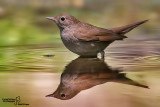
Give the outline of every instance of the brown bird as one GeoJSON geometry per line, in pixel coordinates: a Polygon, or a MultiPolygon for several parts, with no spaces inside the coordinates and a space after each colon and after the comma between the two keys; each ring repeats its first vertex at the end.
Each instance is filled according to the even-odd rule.
{"type": "Polygon", "coordinates": [[[101,56],[104,60],[104,56],[105,54],[104,49],[111,43],[116,40],[122,40],[127,37],[123,35],[125,34],[136,27],[148,21],[149,20],[146,20],[138,22],[120,27],[109,29],[102,28],[94,26],[90,24],[79,21],[79,20],[72,16],[67,14],[63,14],[53,17],[47,17],[47,19],[53,20],[57,25],[59,27],[60,31],[61,38],[65,46],[71,51],[83,57],[97,57],[97,55],[100,51],[101,55],[101,56]]]}
{"type": "Polygon", "coordinates": [[[52,97],[57,98],[63,100],[67,100],[72,98],[82,91],[93,87],[97,85],[103,84],[107,82],[114,82],[126,84],[144,88],[148,88],[148,86],[141,84],[126,77],[126,73],[120,73],[123,71],[116,69],[114,69],[108,66],[104,61],[97,58],[77,58],[67,65],[64,71],[61,76],[61,80],[59,85],[55,92],[52,94],[47,95],[46,97],[52,97]]]}

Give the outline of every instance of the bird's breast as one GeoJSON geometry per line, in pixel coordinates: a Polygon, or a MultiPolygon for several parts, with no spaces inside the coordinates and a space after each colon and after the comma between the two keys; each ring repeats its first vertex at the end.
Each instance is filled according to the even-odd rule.
{"type": "Polygon", "coordinates": [[[67,48],[71,51],[79,55],[86,56],[90,56],[97,55],[97,53],[105,49],[106,47],[106,45],[107,47],[109,43],[105,42],[101,42],[87,41],[83,41],[79,40],[74,36],[74,32],[72,31],[66,33],[65,31],[63,32],[61,32],[61,38],[66,48],[67,48]]]}

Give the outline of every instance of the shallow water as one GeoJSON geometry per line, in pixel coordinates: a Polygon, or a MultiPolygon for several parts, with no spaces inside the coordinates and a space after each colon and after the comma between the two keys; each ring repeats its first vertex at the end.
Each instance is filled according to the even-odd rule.
{"type": "MultiPolygon", "coordinates": [[[[29,107],[73,107],[107,107],[105,106],[114,107],[160,107],[160,88],[159,84],[160,80],[160,48],[159,39],[155,38],[150,39],[146,39],[142,38],[138,40],[133,38],[129,38],[124,41],[115,42],[109,46],[106,50],[105,61],[97,59],[84,59],[78,58],[78,56],[70,52],[66,49],[57,47],[51,48],[35,48],[23,47],[1,48],[0,51],[0,103],[1,107],[12,107],[17,106],[12,102],[3,102],[3,100],[1,99],[21,97],[19,103],[24,103],[29,104],[29,107]],[[56,98],[50,97],[45,97],[45,96],[53,93],[56,98]],[[65,97],[60,96],[65,93],[65,97]],[[60,100],[65,99],[67,100],[60,100]]],[[[25,105],[18,105],[23,106],[25,105]]]]}

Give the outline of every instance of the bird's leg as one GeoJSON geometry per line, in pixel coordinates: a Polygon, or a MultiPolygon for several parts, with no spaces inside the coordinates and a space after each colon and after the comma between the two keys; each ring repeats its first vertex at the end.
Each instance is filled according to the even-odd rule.
{"type": "Polygon", "coordinates": [[[102,49],[102,51],[100,51],[101,57],[101,59],[104,59],[105,57],[105,53],[102,49]]]}

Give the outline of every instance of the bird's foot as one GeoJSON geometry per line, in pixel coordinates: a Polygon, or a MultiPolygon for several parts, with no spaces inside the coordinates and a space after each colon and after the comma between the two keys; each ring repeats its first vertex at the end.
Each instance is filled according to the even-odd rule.
{"type": "Polygon", "coordinates": [[[105,52],[104,51],[100,51],[102,61],[103,60],[105,59],[105,52]]]}

